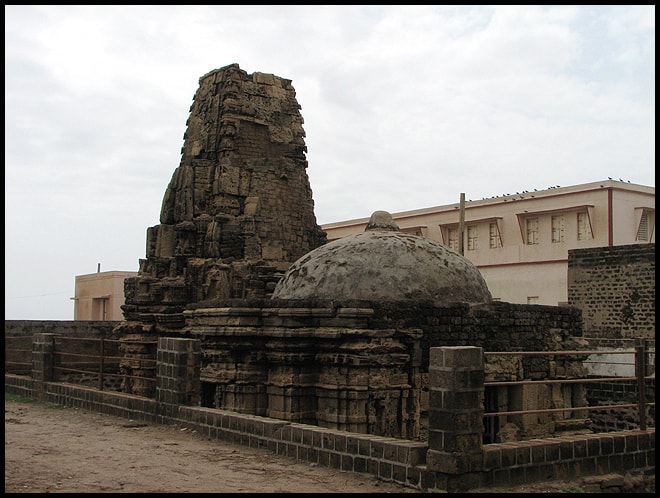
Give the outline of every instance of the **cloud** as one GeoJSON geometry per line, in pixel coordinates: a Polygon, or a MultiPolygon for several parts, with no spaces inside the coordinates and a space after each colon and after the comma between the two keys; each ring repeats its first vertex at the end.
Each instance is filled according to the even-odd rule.
{"type": "Polygon", "coordinates": [[[13,6],[5,6],[5,96],[6,318],[71,319],[74,307],[67,297],[56,305],[45,298],[13,298],[73,291],[74,275],[94,272],[99,261],[104,269],[134,270],[145,253],[146,228],[158,224],[162,197],[179,162],[186,122],[199,77],[214,69],[236,62],[246,71],[271,73],[292,80],[304,119],[309,177],[319,224],[369,216],[374,210],[403,211],[456,202],[461,191],[471,198],[489,197],[508,191],[590,182],[610,176],[654,186],[655,140],[655,6],[405,6],[399,5],[209,6],[13,6]]]}

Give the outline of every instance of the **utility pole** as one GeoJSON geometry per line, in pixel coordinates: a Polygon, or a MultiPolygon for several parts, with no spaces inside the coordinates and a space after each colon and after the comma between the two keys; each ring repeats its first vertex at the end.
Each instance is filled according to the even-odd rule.
{"type": "Polygon", "coordinates": [[[465,211],[465,193],[461,193],[460,196],[459,222],[459,254],[463,256],[464,254],[464,233],[465,211]]]}

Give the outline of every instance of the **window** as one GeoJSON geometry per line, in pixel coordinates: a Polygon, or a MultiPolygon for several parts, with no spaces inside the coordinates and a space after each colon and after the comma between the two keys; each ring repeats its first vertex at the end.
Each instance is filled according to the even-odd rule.
{"type": "Polygon", "coordinates": [[[577,240],[588,240],[592,238],[591,228],[590,227],[588,213],[586,212],[578,212],[577,215],[577,240]]]}
{"type": "Polygon", "coordinates": [[[447,246],[453,250],[457,251],[459,250],[458,237],[459,236],[458,232],[458,228],[448,228],[447,231],[448,238],[447,242],[447,246]]]}
{"type": "Polygon", "coordinates": [[[563,215],[555,215],[551,217],[552,229],[552,243],[564,243],[564,236],[565,220],[563,215]]]}
{"type": "Polygon", "coordinates": [[[527,296],[527,304],[538,304],[539,300],[539,296],[527,296]]]}
{"type": "Polygon", "coordinates": [[[526,238],[527,236],[526,242],[528,245],[532,245],[539,244],[538,221],[538,217],[532,218],[526,218],[526,238]]]}
{"type": "Polygon", "coordinates": [[[478,245],[477,226],[473,225],[467,227],[467,250],[474,250],[478,249],[478,245]]]}
{"type": "Polygon", "coordinates": [[[648,217],[648,213],[645,211],[643,211],[640,220],[636,237],[636,241],[649,241],[648,217]]]}
{"type": "Polygon", "coordinates": [[[498,226],[496,222],[491,222],[489,225],[489,248],[497,248],[502,247],[502,245],[499,231],[498,226]]]}
{"type": "Polygon", "coordinates": [[[654,232],[655,226],[655,209],[650,207],[635,207],[635,217],[637,225],[635,236],[635,241],[640,242],[654,242],[655,240],[654,232]]]}
{"type": "MultiPolygon", "coordinates": [[[[594,205],[582,204],[580,205],[571,205],[556,209],[536,210],[531,212],[527,210],[516,213],[518,221],[522,243],[529,245],[544,243],[550,241],[557,243],[565,242],[566,228],[566,216],[573,213],[580,213],[583,225],[582,237],[593,239],[592,227],[593,213],[594,205]],[[548,225],[551,225],[551,230],[548,230],[548,225]]],[[[574,242],[577,238],[575,232],[571,232],[569,236],[570,241],[574,242]]],[[[567,224],[574,231],[573,225],[574,220],[567,224]]]]}

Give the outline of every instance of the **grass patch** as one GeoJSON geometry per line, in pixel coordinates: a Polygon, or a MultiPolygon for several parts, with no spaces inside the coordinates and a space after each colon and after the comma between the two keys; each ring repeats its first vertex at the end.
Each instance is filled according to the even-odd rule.
{"type": "Polygon", "coordinates": [[[28,403],[35,402],[35,400],[24,396],[13,394],[12,394],[5,392],[5,401],[17,402],[24,403],[28,403]]]}
{"type": "Polygon", "coordinates": [[[568,487],[561,488],[557,491],[564,493],[585,493],[585,492],[581,487],[577,486],[566,486],[568,487]]]}
{"type": "MultiPolygon", "coordinates": [[[[20,403],[34,403],[38,401],[21,395],[12,394],[5,392],[5,401],[17,402],[20,403]]],[[[54,404],[47,404],[44,408],[51,409],[61,409],[65,407],[62,405],[54,404]]]]}

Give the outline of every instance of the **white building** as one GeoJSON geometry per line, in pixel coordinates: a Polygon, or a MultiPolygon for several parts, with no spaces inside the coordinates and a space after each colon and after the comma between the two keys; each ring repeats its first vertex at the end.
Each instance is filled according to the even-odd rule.
{"type": "MultiPolygon", "coordinates": [[[[539,191],[526,191],[478,200],[420,209],[391,214],[402,231],[425,236],[460,252],[461,203],[464,221],[462,227],[463,255],[473,262],[484,276],[494,299],[513,303],[528,304],[563,305],[567,300],[567,266],[569,249],[655,242],[655,188],[611,180],[565,187],[559,186],[539,191]]],[[[366,218],[329,223],[321,226],[327,232],[329,241],[363,231],[369,219],[370,213],[366,218]]]]}

